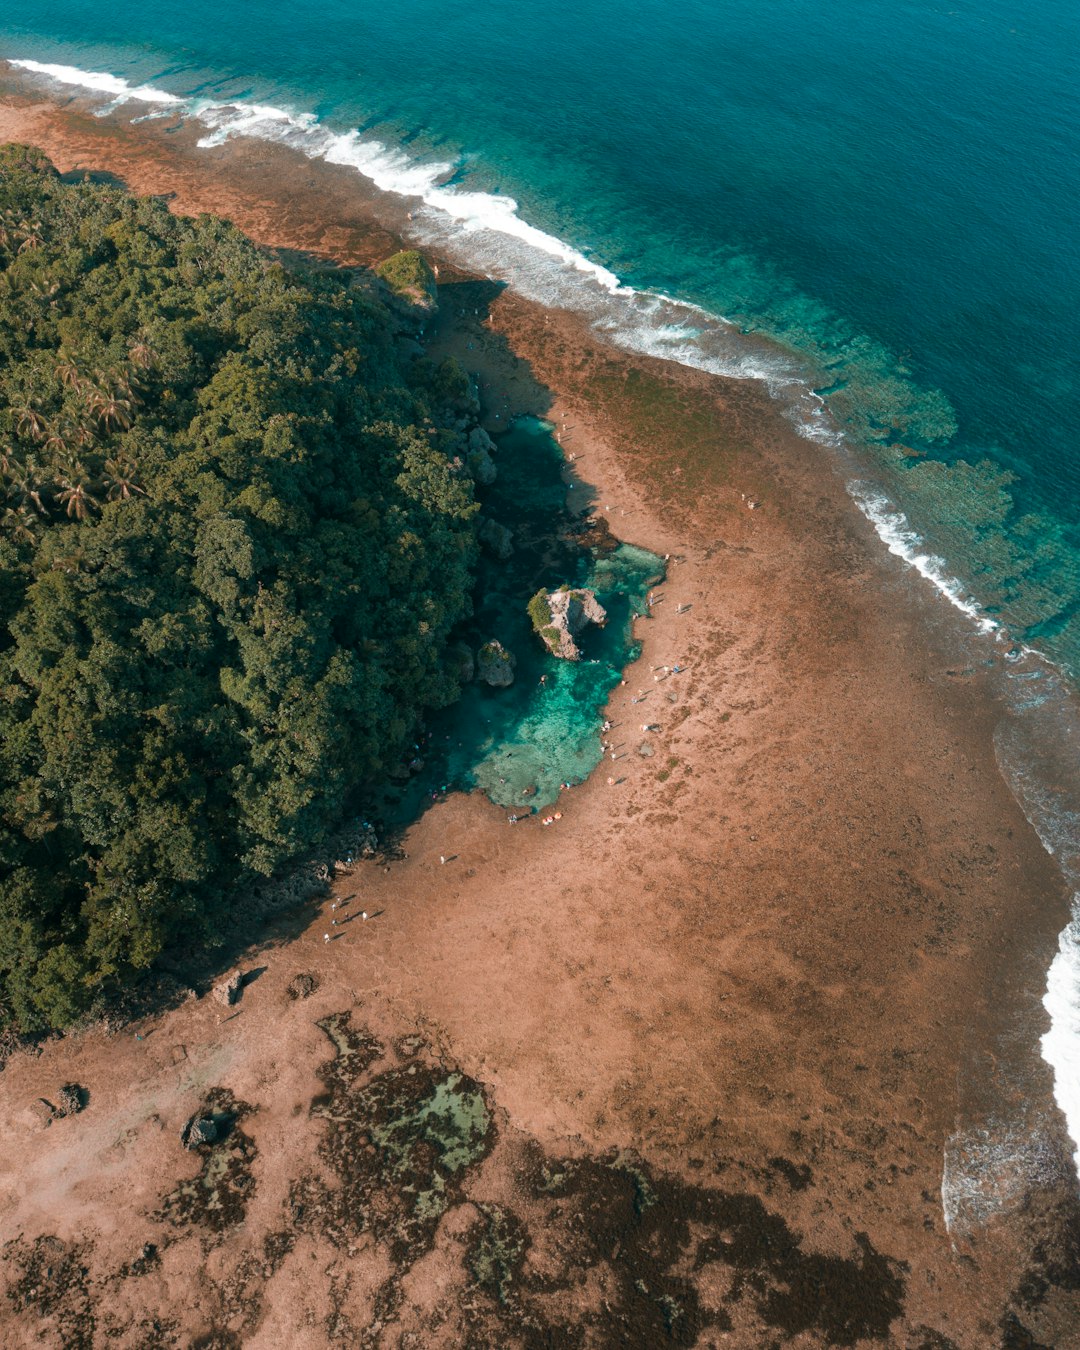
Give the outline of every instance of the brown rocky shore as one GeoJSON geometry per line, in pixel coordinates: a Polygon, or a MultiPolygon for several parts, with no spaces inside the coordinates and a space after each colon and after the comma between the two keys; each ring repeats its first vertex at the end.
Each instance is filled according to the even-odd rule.
{"type": "MultiPolygon", "coordinates": [[[[1045,974],[1068,909],[1063,882],[1001,779],[993,753],[995,707],[982,651],[945,601],[885,550],[818,449],[799,439],[757,387],[614,351],[577,321],[444,265],[431,344],[477,375],[489,432],[525,412],[549,418],[564,444],[572,500],[603,517],[614,534],[669,556],[669,576],[640,632],[644,650],[608,708],[615,745],[633,749],[642,719],[656,727],[654,756],[629,755],[563,796],[557,828],[507,827],[504,814],[478,797],[453,796],[429,809],[392,851],[361,861],[334,881],[332,896],[274,920],[243,958],[236,1004],[201,996],[117,1030],[96,1028],[11,1057],[0,1077],[0,1339],[5,1346],[740,1347],[892,1346],[927,1350],[1080,1346],[1080,1216],[1070,1146],[1038,1050],[1045,974]],[[213,1122],[202,1143],[179,1136],[191,1120],[213,1122]],[[350,918],[330,943],[331,903],[350,918]],[[71,1109],[49,1113],[65,1084],[71,1109]]],[[[352,173],[250,141],[197,152],[190,130],[58,106],[9,75],[0,79],[0,138],[39,144],[62,171],[110,174],[185,211],[226,215],[262,244],[348,263],[375,263],[395,250],[394,212],[352,173]]]]}

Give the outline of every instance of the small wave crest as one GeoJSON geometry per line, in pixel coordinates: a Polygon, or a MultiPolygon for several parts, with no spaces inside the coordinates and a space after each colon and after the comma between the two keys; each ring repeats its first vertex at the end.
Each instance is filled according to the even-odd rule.
{"type": "Polygon", "coordinates": [[[877,487],[858,480],[847,484],[848,491],[890,552],[904,561],[926,579],[960,611],[970,618],[981,632],[990,633],[998,631],[1000,625],[986,614],[976,600],[968,595],[962,583],[950,573],[943,559],[925,550],[924,542],[905,517],[877,487]]]}
{"type": "Polygon", "coordinates": [[[1020,1207],[1034,1187],[1052,1184],[1060,1177],[1058,1159],[1039,1121],[993,1122],[982,1127],[959,1130],[947,1138],[944,1151],[941,1190],[942,1209],[947,1231],[953,1243],[971,1238],[991,1220],[1020,1207]]]}
{"type": "Polygon", "coordinates": [[[134,86],[123,79],[104,72],[90,72],[71,66],[13,59],[8,62],[13,67],[49,78],[59,83],[84,88],[94,92],[107,94],[112,97],[112,107],[128,101],[158,104],[182,105],[185,100],[153,86],[147,85],[134,86]]]}
{"type": "Polygon", "coordinates": [[[1032,649],[1017,649],[1004,669],[1003,691],[1010,713],[995,732],[995,750],[999,767],[1014,796],[1048,853],[1055,859],[1073,893],[1071,918],[1059,935],[1058,950],[1049,967],[1043,1006],[1050,1019],[1050,1029],[1041,1037],[1041,1054],[1054,1073],[1054,1095],[1075,1147],[1074,1164],[1080,1173],[1080,788],[1075,768],[1080,761],[1080,716],[1071,689],[1055,667],[1032,649]]]}
{"type": "Polygon", "coordinates": [[[837,433],[824,431],[823,403],[813,397],[794,357],[762,340],[752,341],[721,317],[698,306],[654,291],[639,291],[579,249],[524,219],[514,198],[504,194],[472,190],[451,181],[460,166],[447,161],[422,161],[357,130],[338,132],[311,114],[255,102],[184,98],[145,84],[135,85],[110,74],[27,60],[12,60],[10,65],[62,84],[111,97],[110,109],[128,101],[164,105],[207,128],[197,145],[210,150],[237,136],[283,143],[310,158],[353,168],[380,191],[409,204],[409,229],[418,242],[436,245],[455,261],[512,283],[527,298],[583,314],[602,335],[621,347],[727,377],[763,381],[810,439],[825,440],[837,433]]]}

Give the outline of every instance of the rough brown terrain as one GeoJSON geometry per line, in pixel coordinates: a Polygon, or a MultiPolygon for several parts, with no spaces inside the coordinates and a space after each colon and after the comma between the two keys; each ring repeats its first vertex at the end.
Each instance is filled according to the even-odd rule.
{"type": "MultiPolygon", "coordinates": [[[[671,556],[669,576],[640,632],[644,651],[610,704],[619,759],[564,796],[557,828],[515,827],[485,800],[455,796],[428,809],[391,855],[358,864],[333,892],[350,919],[329,944],[330,899],[267,931],[241,964],[261,971],[233,1009],[206,995],[116,1032],[95,1029],[10,1058],[0,1078],[0,1324],[4,1346],[894,1346],[918,1349],[1080,1345],[1080,1242],[1070,1150],[1037,1049],[1044,973],[1066,911],[1062,882],[996,771],[985,651],[940,598],[885,552],[819,451],[796,438],[758,389],[616,354],[564,316],[446,270],[434,343],[479,375],[490,429],[527,410],[551,418],[568,452],[574,502],[590,502],[617,535],[671,556]],[[1007,1125],[1040,1162],[992,1204],[944,1223],[941,1176],[946,1149],[1007,1125]],[[179,1131],[195,1112],[215,1118],[225,1139],[186,1152],[179,1131]],[[44,1123],[63,1083],[85,1088],[84,1110],[44,1123]],[[659,725],[652,758],[637,754],[642,720],[659,725]]],[[[396,247],[352,175],[249,144],[196,155],[182,133],[142,132],[10,89],[0,107],[0,138],[37,142],[63,170],[111,171],[138,191],[170,193],[176,209],[226,214],[265,244],[370,262],[396,247]]]]}

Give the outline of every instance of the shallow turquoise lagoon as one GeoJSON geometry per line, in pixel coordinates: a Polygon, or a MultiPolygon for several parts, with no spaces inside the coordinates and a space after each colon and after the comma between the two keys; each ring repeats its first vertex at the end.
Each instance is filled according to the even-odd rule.
{"type": "Polygon", "coordinates": [[[499,639],[516,657],[515,682],[507,688],[493,688],[478,680],[467,685],[459,703],[433,720],[430,741],[420,750],[425,765],[405,791],[394,814],[403,818],[446,789],[480,789],[511,814],[529,813],[555,802],[564,783],[580,784],[601,760],[601,727],[607,695],[640,650],[633,632],[635,621],[646,622],[648,592],[663,576],[663,562],[654,554],[625,543],[610,551],[588,547],[588,532],[570,534],[575,523],[565,512],[564,456],[547,423],[527,417],[497,438],[499,478],[483,495],[483,513],[515,529],[514,554],[504,562],[485,553],[479,575],[477,612],[465,638],[474,652],[484,640],[499,639]],[[609,616],[605,627],[588,629],[579,640],[583,659],[572,662],[552,657],[534,632],[526,611],[527,600],[542,586],[552,589],[563,583],[593,588],[609,616]]]}

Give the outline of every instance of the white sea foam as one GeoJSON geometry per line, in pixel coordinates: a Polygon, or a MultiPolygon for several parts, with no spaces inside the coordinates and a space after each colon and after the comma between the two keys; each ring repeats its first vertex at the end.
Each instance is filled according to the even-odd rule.
{"type": "Polygon", "coordinates": [[[1050,967],[1043,1004],[1051,1020],[1051,1028],[1041,1039],[1041,1055],[1053,1069],[1055,1099],[1065,1118],[1070,1136],[1077,1148],[1073,1155],[1075,1164],[1080,1172],[1080,894],[1074,899],[1074,918],[1059,936],[1059,950],[1050,967]]]}
{"type": "Polygon", "coordinates": [[[9,64],[14,67],[47,77],[59,83],[111,95],[114,105],[131,100],[147,103],[181,105],[185,100],[150,85],[134,86],[120,78],[107,73],[86,71],[71,66],[38,62],[31,60],[10,60],[9,64]]]}
{"type": "Polygon", "coordinates": [[[959,1130],[947,1138],[944,1150],[941,1191],[943,1215],[947,1232],[954,1243],[972,1237],[992,1219],[1021,1206],[1034,1186],[1051,1184],[1059,1171],[1055,1155],[1047,1141],[1043,1121],[991,1121],[982,1127],[959,1130]]]}
{"type": "Polygon", "coordinates": [[[905,561],[927,580],[959,610],[973,620],[980,631],[987,633],[996,632],[1001,626],[986,614],[976,600],[967,594],[961,582],[950,574],[943,559],[925,550],[924,542],[905,517],[877,487],[861,481],[854,481],[847,484],[848,492],[870,522],[890,552],[905,561]]]}

